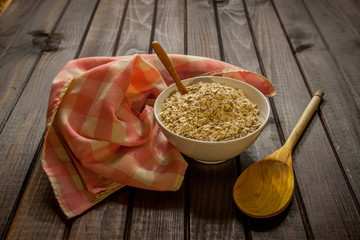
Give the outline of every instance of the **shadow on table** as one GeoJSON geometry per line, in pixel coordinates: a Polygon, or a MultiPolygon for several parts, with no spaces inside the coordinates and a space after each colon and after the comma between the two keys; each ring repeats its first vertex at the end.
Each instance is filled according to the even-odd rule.
{"type": "Polygon", "coordinates": [[[269,231],[276,228],[286,219],[289,214],[292,204],[292,200],[291,203],[289,205],[283,212],[276,216],[269,218],[260,219],[249,217],[248,218],[248,223],[251,230],[258,232],[262,232],[269,231]]]}

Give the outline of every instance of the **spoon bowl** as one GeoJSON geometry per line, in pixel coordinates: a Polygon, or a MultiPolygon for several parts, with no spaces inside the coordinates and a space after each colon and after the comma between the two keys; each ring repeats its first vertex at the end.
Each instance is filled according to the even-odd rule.
{"type": "Polygon", "coordinates": [[[275,216],[283,211],[288,205],[292,199],[294,188],[294,177],[292,167],[285,163],[285,162],[274,159],[265,158],[247,168],[245,172],[238,178],[234,187],[234,200],[238,208],[250,216],[256,218],[263,218],[275,216]]]}
{"type": "Polygon", "coordinates": [[[282,212],[289,204],[292,198],[294,190],[294,179],[291,154],[294,147],[319,104],[324,94],[320,89],[315,94],[296,125],[285,144],[279,149],[270,155],[248,167],[239,177],[234,185],[233,194],[234,201],[239,209],[250,217],[259,218],[265,218],[274,216],[282,212]]]}

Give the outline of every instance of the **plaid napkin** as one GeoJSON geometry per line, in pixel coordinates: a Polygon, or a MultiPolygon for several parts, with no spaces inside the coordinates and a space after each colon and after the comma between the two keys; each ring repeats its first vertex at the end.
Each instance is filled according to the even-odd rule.
{"type": "MultiPolygon", "coordinates": [[[[42,157],[42,166],[49,178],[56,197],[65,215],[70,218],[80,214],[102,200],[110,194],[126,185],[145,189],[163,191],[177,191],[182,183],[187,165],[182,156],[165,138],[155,120],[152,106],[156,98],[168,85],[174,82],[156,55],[135,55],[122,57],[96,57],[73,60],[67,63],[54,79],[49,98],[46,127],[46,133],[42,157]]],[[[262,76],[220,61],[201,57],[178,55],[170,55],[176,69],[181,79],[202,75],[219,75],[238,79],[253,85],[270,97],[275,95],[274,89],[270,82],[262,76]]]]}

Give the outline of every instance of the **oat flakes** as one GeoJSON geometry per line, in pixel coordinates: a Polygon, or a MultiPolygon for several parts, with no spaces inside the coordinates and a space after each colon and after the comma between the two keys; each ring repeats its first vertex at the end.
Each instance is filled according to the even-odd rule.
{"type": "Polygon", "coordinates": [[[160,117],[164,126],[173,132],[185,137],[198,140],[209,141],[222,141],[236,139],[247,135],[253,132],[260,127],[261,123],[259,116],[259,112],[256,105],[246,98],[242,90],[237,90],[229,86],[219,83],[210,83],[199,82],[187,86],[189,93],[182,95],[177,91],[161,105],[160,117]]]}

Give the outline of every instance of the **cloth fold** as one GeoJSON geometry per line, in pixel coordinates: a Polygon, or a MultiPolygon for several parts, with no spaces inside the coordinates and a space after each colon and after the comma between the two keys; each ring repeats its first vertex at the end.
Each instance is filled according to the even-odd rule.
{"type": "MultiPolygon", "coordinates": [[[[157,97],[173,80],[155,54],[117,57],[94,57],[78,59],[68,62],[55,78],[50,92],[47,115],[45,140],[42,155],[42,166],[49,178],[56,197],[65,215],[69,218],[79,215],[112,193],[126,185],[145,189],[161,191],[177,191],[182,184],[187,165],[183,157],[165,138],[155,120],[152,105],[157,97]]],[[[201,57],[169,54],[181,79],[202,75],[217,75],[235,78],[255,86],[267,96],[271,97],[276,94],[272,84],[264,77],[260,75],[218,60],[201,57]]]]}

